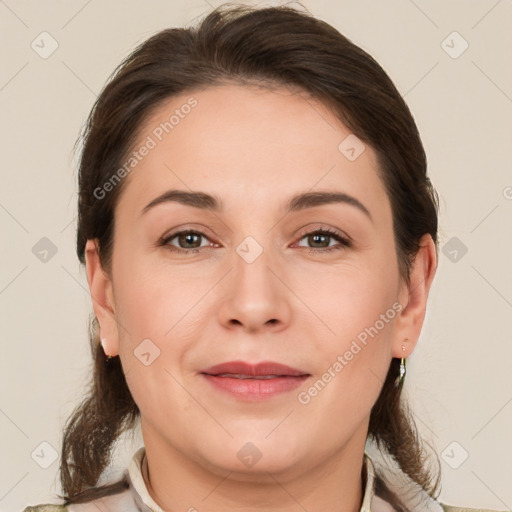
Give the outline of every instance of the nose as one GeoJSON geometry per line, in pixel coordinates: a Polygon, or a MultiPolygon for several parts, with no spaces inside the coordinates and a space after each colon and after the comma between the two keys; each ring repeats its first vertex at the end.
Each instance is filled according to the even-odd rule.
{"type": "Polygon", "coordinates": [[[237,328],[249,332],[256,332],[262,330],[278,331],[284,329],[289,323],[291,315],[290,300],[291,293],[285,285],[286,279],[275,258],[270,257],[269,251],[265,250],[252,262],[235,252],[233,260],[233,266],[221,291],[220,306],[218,310],[219,320],[226,328],[231,329],[237,328]]]}

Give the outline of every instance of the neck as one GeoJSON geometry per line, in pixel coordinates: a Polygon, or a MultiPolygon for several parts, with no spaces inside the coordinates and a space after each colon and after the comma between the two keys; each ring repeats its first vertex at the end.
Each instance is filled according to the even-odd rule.
{"type": "Polygon", "coordinates": [[[142,473],[148,492],[154,501],[165,511],[174,512],[180,510],[210,512],[221,510],[228,512],[242,509],[259,510],[270,512],[295,512],[300,509],[310,512],[360,512],[366,483],[366,472],[363,465],[364,443],[361,451],[345,450],[312,467],[304,465],[303,471],[294,469],[293,473],[285,472],[262,471],[258,473],[244,474],[232,471],[219,472],[207,470],[204,465],[186,459],[180,451],[166,445],[165,456],[160,447],[146,444],[146,455],[143,460],[142,473]]]}

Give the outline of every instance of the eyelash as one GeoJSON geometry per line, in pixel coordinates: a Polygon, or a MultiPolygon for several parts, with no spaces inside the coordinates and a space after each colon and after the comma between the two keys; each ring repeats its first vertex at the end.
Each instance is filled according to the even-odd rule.
{"type": "Polygon", "coordinates": [[[324,248],[318,248],[304,247],[312,254],[323,253],[327,253],[338,250],[342,250],[351,247],[351,242],[346,238],[342,236],[335,231],[326,227],[321,229],[317,229],[306,233],[302,235],[299,241],[308,236],[316,234],[326,235],[330,238],[337,240],[341,244],[335,246],[324,248]]]}
{"type": "MultiPolygon", "coordinates": [[[[348,239],[341,236],[335,231],[328,228],[323,228],[321,229],[317,229],[306,233],[302,235],[299,241],[308,236],[317,234],[326,235],[330,238],[336,239],[341,244],[336,246],[322,248],[302,247],[307,250],[312,254],[325,253],[329,253],[336,250],[340,250],[348,248],[352,245],[348,239]]],[[[182,230],[167,236],[162,237],[158,243],[159,246],[164,246],[173,252],[182,253],[198,253],[201,248],[185,249],[170,245],[169,242],[179,235],[186,234],[193,234],[202,236],[208,238],[207,234],[199,230],[182,230]]]]}

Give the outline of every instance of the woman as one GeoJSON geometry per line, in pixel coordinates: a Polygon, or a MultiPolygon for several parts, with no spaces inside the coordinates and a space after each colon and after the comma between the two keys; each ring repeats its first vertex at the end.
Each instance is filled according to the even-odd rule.
{"type": "Polygon", "coordinates": [[[453,510],[437,501],[440,474],[430,466],[402,394],[406,361],[418,341],[437,264],[437,195],[426,174],[426,157],[413,117],[388,76],[370,56],[327,24],[292,8],[220,7],[208,15],[197,28],[165,30],[148,40],[124,61],[97,100],[84,133],[80,166],[77,253],[86,270],[95,316],[90,331],[95,370],[88,398],[74,411],[65,428],[61,459],[62,506],[27,507],[31,510],[105,511],[250,510],[366,511],[453,510]],[[98,485],[119,435],[135,427],[139,419],[144,442],[119,482],[98,485]],[[393,486],[389,468],[378,466],[365,450],[369,442],[391,457],[407,479],[393,486]]]}

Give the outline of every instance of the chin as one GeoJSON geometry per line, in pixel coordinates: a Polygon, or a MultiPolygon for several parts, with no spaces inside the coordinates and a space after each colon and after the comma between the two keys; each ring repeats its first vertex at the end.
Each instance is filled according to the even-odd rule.
{"type": "Polygon", "coordinates": [[[208,449],[208,453],[203,453],[203,457],[219,470],[236,473],[239,480],[253,480],[258,475],[262,475],[262,481],[268,482],[268,473],[274,474],[300,471],[302,457],[298,454],[299,441],[293,442],[288,438],[286,443],[277,436],[272,440],[272,434],[266,440],[264,436],[253,436],[248,439],[239,436],[226,442],[216,440],[217,448],[214,452],[208,449]]]}

